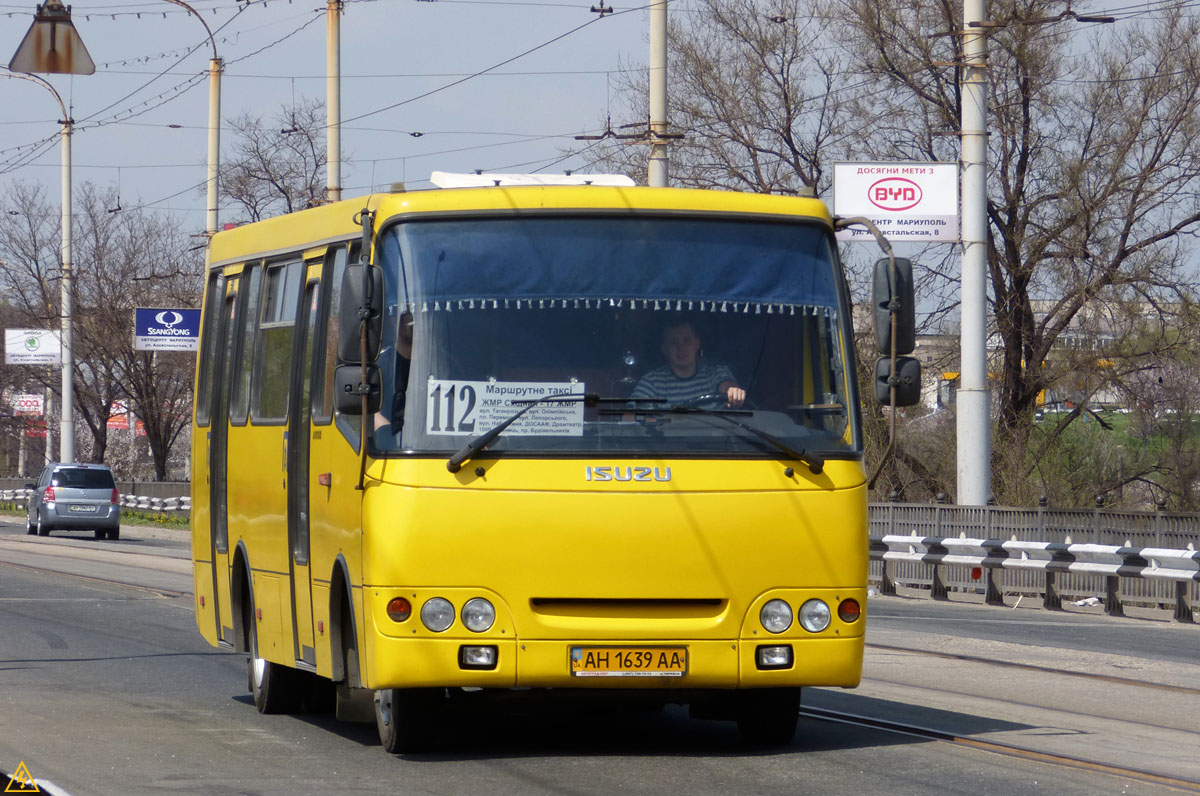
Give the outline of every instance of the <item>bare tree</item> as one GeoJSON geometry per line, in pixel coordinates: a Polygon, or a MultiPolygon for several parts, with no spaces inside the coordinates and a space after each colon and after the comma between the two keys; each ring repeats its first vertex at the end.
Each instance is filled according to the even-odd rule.
{"type": "MultiPolygon", "coordinates": [[[[1033,439],[1034,411],[1043,392],[1086,371],[1097,386],[1132,374],[1178,339],[1128,334],[1151,315],[1157,328],[1168,328],[1191,304],[1195,280],[1185,267],[1200,216],[1200,51],[1200,22],[1176,8],[1109,26],[1077,26],[1063,0],[997,0],[988,7],[998,26],[989,29],[989,273],[997,355],[992,363],[997,421],[994,469],[998,499],[1025,499],[1045,446],[1033,439]],[[1067,345],[1097,306],[1116,308],[1117,322],[1085,348],[1067,345]]],[[[679,184],[777,193],[812,185],[823,191],[832,159],[958,161],[962,50],[960,6],[940,0],[881,3],[871,0],[829,0],[816,11],[796,3],[761,4],[742,0],[703,0],[691,14],[677,15],[670,45],[672,122],[687,139],[672,148],[672,178],[679,184]]],[[[957,300],[957,256],[930,260],[921,285],[943,300],[933,314],[945,316],[957,300]]],[[[641,115],[643,86],[630,84],[627,119],[641,115]]],[[[608,146],[610,162],[643,157],[617,140],[608,146]]]]}
{"type": "MultiPolygon", "coordinates": [[[[995,328],[1002,350],[998,371],[997,494],[1016,493],[1036,464],[1027,454],[1038,394],[1081,366],[1080,358],[1058,355],[1064,335],[1081,314],[1097,305],[1149,307],[1163,327],[1190,299],[1192,286],[1184,270],[1187,236],[1200,220],[1195,198],[1200,188],[1200,155],[1193,143],[1200,128],[1200,22],[1174,9],[1144,24],[1124,22],[1114,29],[1074,33],[1065,21],[1052,25],[1028,24],[1060,16],[1066,5],[1049,0],[992,3],[992,16],[1008,25],[990,35],[990,137],[989,256],[995,328]]],[[[959,29],[958,9],[947,3],[919,1],[901,6],[851,0],[843,7],[850,20],[847,43],[860,57],[857,65],[880,89],[863,101],[862,110],[889,121],[871,140],[876,150],[911,157],[942,157],[960,116],[957,66],[963,62],[959,37],[947,34],[959,29]]],[[[1135,357],[1149,353],[1114,349],[1088,352],[1090,365],[1116,354],[1135,357]]]]}
{"type": "MultiPolygon", "coordinates": [[[[144,420],[158,477],[163,479],[170,448],[178,436],[189,408],[190,369],[166,362],[161,367],[133,349],[133,309],[138,306],[194,306],[200,297],[200,252],[168,217],[143,212],[119,210],[115,191],[85,183],[78,190],[74,220],[74,272],[73,331],[75,407],[78,419],[91,434],[79,450],[95,461],[104,461],[109,451],[108,420],[115,401],[133,399],[133,411],[144,420]]],[[[57,209],[48,206],[40,189],[16,183],[12,188],[10,213],[0,218],[0,258],[6,262],[0,273],[6,296],[11,296],[12,315],[31,327],[58,328],[60,291],[59,236],[56,227],[57,209]]],[[[58,390],[57,373],[32,368],[45,386],[58,390]]]]}
{"type": "Polygon", "coordinates": [[[325,176],[326,160],[324,104],[316,100],[302,99],[269,119],[251,114],[242,114],[230,122],[236,133],[230,154],[222,166],[220,190],[223,199],[234,203],[249,222],[301,209],[324,200],[326,195],[325,176]]]}
{"type": "MultiPolygon", "coordinates": [[[[768,6],[755,0],[699,0],[694,10],[673,16],[669,36],[669,112],[671,131],[684,137],[671,143],[671,181],[681,186],[784,194],[828,188],[828,160],[852,129],[852,120],[840,111],[851,92],[838,90],[841,52],[829,47],[825,31],[801,0],[781,0],[768,6]]],[[[614,137],[598,150],[607,167],[644,177],[647,139],[636,139],[639,123],[647,122],[645,73],[629,69],[619,91],[627,107],[614,137]]]]}

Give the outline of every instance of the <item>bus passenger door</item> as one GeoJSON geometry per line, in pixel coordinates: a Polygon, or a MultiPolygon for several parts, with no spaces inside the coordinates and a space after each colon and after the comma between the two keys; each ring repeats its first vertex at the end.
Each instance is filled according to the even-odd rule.
{"type": "Polygon", "coordinates": [[[238,277],[232,277],[228,281],[216,332],[216,359],[212,381],[211,415],[209,449],[210,495],[210,549],[213,565],[213,598],[219,641],[224,645],[233,646],[233,621],[229,599],[230,591],[228,552],[228,469],[229,399],[238,314],[238,277]]]}
{"type": "Polygon", "coordinates": [[[313,350],[321,283],[314,279],[307,283],[298,318],[294,343],[291,394],[293,398],[287,429],[287,514],[294,650],[296,660],[315,666],[316,660],[314,643],[310,565],[310,502],[309,465],[311,422],[311,387],[314,354],[313,350]]]}

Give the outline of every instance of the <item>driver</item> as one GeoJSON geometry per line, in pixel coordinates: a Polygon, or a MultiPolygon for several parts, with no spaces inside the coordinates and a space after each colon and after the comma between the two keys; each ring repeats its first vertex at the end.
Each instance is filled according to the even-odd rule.
{"type": "Polygon", "coordinates": [[[746,392],[736,382],[729,368],[723,365],[710,365],[699,362],[701,342],[692,323],[685,320],[664,327],[660,347],[667,364],[646,373],[634,388],[631,398],[664,398],[670,406],[682,404],[707,394],[717,394],[725,397],[727,407],[740,408],[745,400],[746,392]]]}

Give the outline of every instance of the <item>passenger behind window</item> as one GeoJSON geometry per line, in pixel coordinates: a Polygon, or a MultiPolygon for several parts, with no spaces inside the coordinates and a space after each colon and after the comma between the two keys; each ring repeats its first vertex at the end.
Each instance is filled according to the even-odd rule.
{"type": "Polygon", "coordinates": [[[413,341],[413,317],[411,313],[406,312],[401,315],[396,345],[385,348],[379,357],[383,368],[382,376],[387,379],[389,363],[392,376],[392,395],[389,412],[387,407],[381,407],[374,419],[375,428],[374,432],[376,445],[381,448],[394,449],[399,440],[404,421],[405,405],[411,364],[413,341]]]}

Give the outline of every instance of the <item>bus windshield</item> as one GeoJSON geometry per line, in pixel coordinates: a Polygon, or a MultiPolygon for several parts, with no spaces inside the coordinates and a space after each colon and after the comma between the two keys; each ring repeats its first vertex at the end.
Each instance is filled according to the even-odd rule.
{"type": "Polygon", "coordinates": [[[558,215],[511,217],[481,216],[405,221],[386,228],[379,248],[387,292],[385,344],[379,360],[384,390],[371,441],[374,452],[452,453],[534,401],[555,394],[589,394],[601,400],[542,401],[488,444],[487,451],[516,455],[596,454],[779,457],[779,448],[743,427],[749,425],[789,446],[832,456],[855,456],[860,450],[845,294],[829,231],[813,222],[726,216],[558,215]],[[727,423],[713,412],[737,418],[727,423]]]}

